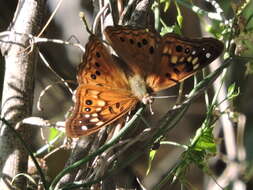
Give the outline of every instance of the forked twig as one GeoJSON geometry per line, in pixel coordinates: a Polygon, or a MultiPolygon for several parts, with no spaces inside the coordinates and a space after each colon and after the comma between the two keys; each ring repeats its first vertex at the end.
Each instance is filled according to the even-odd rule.
{"type": "Polygon", "coordinates": [[[92,30],[93,34],[95,34],[97,30],[98,25],[101,17],[104,13],[109,7],[109,3],[110,2],[106,3],[107,4],[103,6],[97,14],[94,20],[92,30]]]}

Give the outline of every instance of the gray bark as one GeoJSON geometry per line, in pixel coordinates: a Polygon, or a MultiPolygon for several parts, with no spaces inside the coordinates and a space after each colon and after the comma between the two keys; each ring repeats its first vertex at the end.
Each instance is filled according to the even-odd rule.
{"type": "MultiPolygon", "coordinates": [[[[35,34],[39,32],[39,27],[41,24],[45,1],[43,0],[19,0],[14,17],[9,26],[9,31],[21,33],[24,35],[11,34],[6,37],[1,39],[0,43],[1,51],[5,58],[5,71],[2,100],[2,108],[1,117],[8,121],[13,128],[14,126],[24,118],[31,116],[32,111],[34,84],[34,73],[36,66],[37,51],[35,50],[29,53],[25,50],[29,45],[29,38],[27,34],[37,35],[35,34]]],[[[26,173],[27,167],[28,154],[22,144],[8,126],[7,126],[2,122],[0,126],[0,185],[1,189],[25,189],[26,182],[23,177],[18,177],[14,184],[9,184],[13,177],[20,173],[26,173]]],[[[28,144],[30,139],[29,128],[23,125],[18,128],[17,130],[28,144]]]]}

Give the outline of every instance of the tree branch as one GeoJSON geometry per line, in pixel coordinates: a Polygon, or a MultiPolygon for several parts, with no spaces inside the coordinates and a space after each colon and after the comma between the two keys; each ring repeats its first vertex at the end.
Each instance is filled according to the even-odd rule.
{"type": "MultiPolygon", "coordinates": [[[[36,66],[37,51],[30,52],[28,55],[26,52],[26,47],[30,46],[28,35],[9,35],[0,42],[1,51],[4,56],[5,54],[5,73],[2,100],[2,108],[1,117],[8,121],[11,125],[15,126],[18,122],[27,117],[31,116],[32,112],[34,84],[34,73],[36,66]],[[8,41],[13,43],[5,43],[2,41],[8,41]]],[[[1,123],[0,138],[0,167],[1,171],[0,180],[0,187],[4,189],[15,189],[13,188],[25,189],[26,182],[23,177],[17,178],[12,186],[10,183],[13,177],[22,172],[26,173],[27,169],[27,165],[28,155],[21,143],[16,137],[14,133],[3,123],[1,123]]],[[[34,35],[39,32],[39,28],[41,24],[45,1],[43,0],[19,0],[14,17],[9,27],[10,31],[20,32],[21,33],[34,35]]],[[[28,143],[30,139],[29,128],[24,125],[18,129],[18,131],[28,143]]]]}

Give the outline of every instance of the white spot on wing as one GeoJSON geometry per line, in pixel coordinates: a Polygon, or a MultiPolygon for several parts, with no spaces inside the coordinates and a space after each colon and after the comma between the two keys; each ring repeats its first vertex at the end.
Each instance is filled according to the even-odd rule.
{"type": "Polygon", "coordinates": [[[186,59],[188,60],[186,61],[191,62],[192,58],[191,56],[186,59]]]}
{"type": "Polygon", "coordinates": [[[84,130],[88,130],[88,127],[84,125],[82,127],[81,125],[81,130],[86,131],[84,130]]]}
{"type": "Polygon", "coordinates": [[[100,120],[97,118],[93,118],[88,121],[92,122],[98,122],[100,120]]]}
{"type": "Polygon", "coordinates": [[[101,111],[103,109],[99,107],[95,109],[97,112],[101,111]]]}
{"type": "Polygon", "coordinates": [[[86,118],[90,118],[90,114],[85,114],[84,117],[86,118]]]}
{"type": "Polygon", "coordinates": [[[88,92],[93,95],[98,95],[100,92],[96,90],[89,90],[88,92]]]}
{"type": "Polygon", "coordinates": [[[95,117],[99,116],[98,115],[97,113],[94,113],[90,116],[95,117]]]}
{"type": "Polygon", "coordinates": [[[211,53],[207,52],[209,53],[206,53],[205,57],[206,55],[206,58],[210,58],[211,57],[211,53]]]}
{"type": "Polygon", "coordinates": [[[192,64],[195,65],[197,63],[198,59],[198,57],[196,57],[192,60],[192,64]]]}
{"type": "Polygon", "coordinates": [[[199,65],[200,64],[195,64],[193,67],[194,70],[198,69],[199,65]]]}
{"type": "Polygon", "coordinates": [[[102,107],[106,105],[106,102],[102,100],[98,100],[97,103],[97,105],[102,107]]]}
{"type": "Polygon", "coordinates": [[[99,121],[99,122],[95,124],[98,126],[99,126],[105,123],[101,121],[99,121]]]}
{"type": "Polygon", "coordinates": [[[185,58],[183,57],[182,56],[179,60],[179,62],[183,62],[185,58]]]}
{"type": "Polygon", "coordinates": [[[171,59],[171,63],[176,64],[178,59],[178,57],[176,56],[172,56],[171,59]]]}

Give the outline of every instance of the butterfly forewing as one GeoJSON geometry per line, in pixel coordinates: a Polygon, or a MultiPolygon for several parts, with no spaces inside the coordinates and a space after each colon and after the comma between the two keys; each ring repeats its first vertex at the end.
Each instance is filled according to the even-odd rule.
{"type": "Polygon", "coordinates": [[[97,84],[108,85],[112,87],[124,88],[128,88],[128,82],[124,73],[121,69],[122,68],[118,67],[116,63],[106,47],[104,45],[97,37],[92,35],[89,40],[89,41],[86,46],[86,50],[83,59],[82,63],[79,65],[77,78],[79,84],[97,84]]]}
{"type": "Polygon", "coordinates": [[[184,38],[174,34],[167,34],[162,38],[161,49],[162,49],[160,53],[161,58],[160,63],[156,64],[156,67],[154,68],[154,72],[149,75],[147,79],[147,84],[153,91],[157,91],[168,88],[184,80],[192,75],[197,71],[201,69],[206,66],[218,57],[222,53],[223,49],[223,43],[217,40],[212,38],[190,39],[184,38]]]}
{"type": "Polygon", "coordinates": [[[154,64],[159,58],[157,53],[159,52],[157,45],[160,41],[160,37],[158,34],[150,32],[146,29],[142,29],[134,28],[123,26],[116,26],[114,27],[110,26],[105,29],[105,35],[107,40],[112,47],[120,58],[123,59],[128,66],[133,72],[138,74],[144,76],[148,75],[152,68],[154,64]]]}

